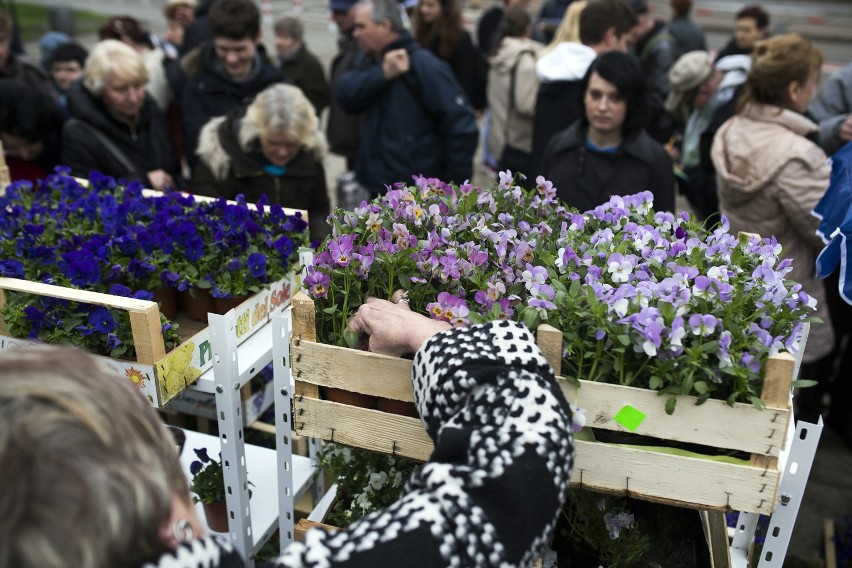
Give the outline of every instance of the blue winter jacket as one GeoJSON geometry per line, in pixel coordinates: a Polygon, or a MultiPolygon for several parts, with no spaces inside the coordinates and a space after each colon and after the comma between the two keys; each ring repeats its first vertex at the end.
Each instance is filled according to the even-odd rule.
{"type": "Polygon", "coordinates": [[[385,47],[384,52],[405,47],[410,57],[410,71],[391,80],[385,80],[380,60],[362,54],[354,67],[340,76],[334,87],[334,94],[343,109],[352,114],[365,113],[365,123],[356,172],[358,181],[374,195],[383,193],[386,186],[400,181],[409,182],[415,174],[461,183],[471,178],[473,157],[477,146],[478,132],[473,109],[448,64],[438,58],[428,50],[420,48],[408,33],[403,33],[400,38],[385,47]]]}

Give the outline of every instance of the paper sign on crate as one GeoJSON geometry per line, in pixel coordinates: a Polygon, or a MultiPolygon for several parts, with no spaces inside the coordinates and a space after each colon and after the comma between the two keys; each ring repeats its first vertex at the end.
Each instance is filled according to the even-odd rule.
{"type": "MultiPolygon", "coordinates": [[[[148,325],[133,330],[134,341],[137,347],[137,361],[120,360],[102,356],[106,363],[129,380],[145,394],[154,406],[161,408],[213,366],[213,354],[209,328],[205,328],[183,342],[170,352],[165,353],[156,302],[143,301],[8,278],[0,278],[0,290],[11,290],[55,297],[131,310],[131,322],[135,311],[144,314],[148,325]],[[150,351],[140,356],[140,345],[154,346],[150,351]],[[156,317],[151,316],[152,307],[156,317]]],[[[237,307],[237,325],[235,331],[238,346],[244,342],[269,321],[270,316],[289,305],[291,295],[296,287],[295,274],[291,273],[248,299],[237,307]]],[[[33,342],[0,333],[0,350],[16,348],[33,342]]]]}

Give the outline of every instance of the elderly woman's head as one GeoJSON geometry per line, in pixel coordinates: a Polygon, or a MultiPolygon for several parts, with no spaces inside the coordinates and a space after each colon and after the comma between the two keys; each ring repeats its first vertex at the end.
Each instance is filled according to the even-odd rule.
{"type": "Polygon", "coordinates": [[[804,112],[816,89],[819,79],[823,59],[820,51],[808,40],[797,34],[784,34],[757,43],[752,54],[752,66],[745,85],[745,90],[739,104],[741,108],[750,102],[773,105],[804,112]]]}
{"type": "Polygon", "coordinates": [[[130,381],[88,353],[54,346],[39,346],[0,353],[0,481],[4,490],[0,494],[0,543],[0,565],[23,567],[101,566],[139,566],[142,562],[176,546],[166,535],[178,502],[190,512],[189,487],[179,462],[175,444],[148,401],[130,381]]]}
{"type": "Polygon", "coordinates": [[[133,122],[137,120],[144,103],[145,91],[149,76],[141,55],[133,48],[118,40],[103,40],[95,45],[86,61],[83,83],[88,91],[102,100],[108,111],[120,120],[133,122]]]}
{"type": "Polygon", "coordinates": [[[257,140],[264,156],[272,165],[284,166],[303,149],[323,152],[323,141],[318,129],[318,123],[314,109],[300,89],[292,85],[276,84],[262,91],[248,107],[239,132],[240,144],[244,151],[249,151],[257,140]]]}

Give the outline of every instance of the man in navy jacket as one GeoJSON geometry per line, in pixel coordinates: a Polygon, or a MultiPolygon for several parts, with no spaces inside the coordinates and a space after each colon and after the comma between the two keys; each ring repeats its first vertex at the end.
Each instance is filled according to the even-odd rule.
{"type": "Polygon", "coordinates": [[[448,65],[425,49],[421,49],[403,26],[398,2],[394,0],[366,0],[355,7],[355,36],[364,52],[355,66],[340,77],[334,87],[334,95],[344,110],[354,114],[365,112],[365,123],[356,172],[358,181],[374,195],[382,193],[387,185],[402,181],[407,182],[416,174],[462,183],[470,179],[478,135],[474,111],[448,65]]]}

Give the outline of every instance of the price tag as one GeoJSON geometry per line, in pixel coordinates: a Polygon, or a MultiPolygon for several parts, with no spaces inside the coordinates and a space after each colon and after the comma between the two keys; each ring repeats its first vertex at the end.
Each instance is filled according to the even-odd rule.
{"type": "Polygon", "coordinates": [[[631,432],[635,432],[641,423],[645,420],[646,416],[643,412],[630,405],[624,405],[614,417],[613,420],[631,432]]]}

